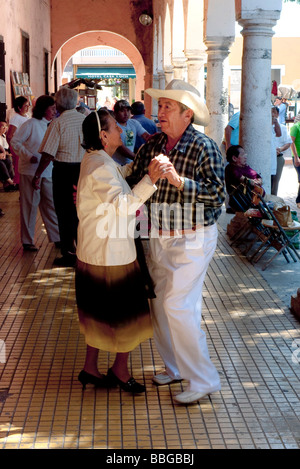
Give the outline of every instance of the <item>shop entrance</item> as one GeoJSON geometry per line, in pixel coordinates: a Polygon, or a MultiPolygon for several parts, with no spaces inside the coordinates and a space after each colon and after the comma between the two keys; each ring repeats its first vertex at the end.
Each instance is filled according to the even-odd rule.
{"type": "Polygon", "coordinates": [[[135,101],[136,87],[136,74],[135,69],[129,58],[119,50],[108,46],[96,46],[79,50],[73,55],[67,64],[64,71],[64,79],[68,84],[71,80],[78,81],[80,85],[77,89],[81,97],[81,100],[93,110],[93,109],[105,106],[109,109],[113,109],[115,102],[120,99],[124,99],[131,103],[135,101]]]}

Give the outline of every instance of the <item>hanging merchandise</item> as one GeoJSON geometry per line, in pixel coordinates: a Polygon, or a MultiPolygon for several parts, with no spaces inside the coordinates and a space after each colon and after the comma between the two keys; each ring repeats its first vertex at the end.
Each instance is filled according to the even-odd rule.
{"type": "Polygon", "coordinates": [[[275,96],[279,95],[278,94],[278,89],[276,80],[273,80],[272,85],[272,89],[271,93],[275,96]]]}

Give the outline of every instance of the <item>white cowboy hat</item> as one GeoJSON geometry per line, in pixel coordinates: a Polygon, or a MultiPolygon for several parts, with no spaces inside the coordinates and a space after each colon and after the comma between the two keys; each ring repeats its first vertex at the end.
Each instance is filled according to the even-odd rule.
{"type": "Polygon", "coordinates": [[[185,105],[194,112],[194,123],[198,125],[207,126],[210,119],[209,112],[204,102],[200,99],[200,94],[197,89],[188,83],[182,80],[174,79],[167,85],[165,90],[163,90],[152,88],[145,90],[145,92],[155,99],[164,98],[168,98],[179,102],[185,105]]]}

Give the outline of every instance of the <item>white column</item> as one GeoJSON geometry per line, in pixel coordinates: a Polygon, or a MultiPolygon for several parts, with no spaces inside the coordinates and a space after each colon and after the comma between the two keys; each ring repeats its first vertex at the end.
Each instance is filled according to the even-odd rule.
{"type": "Polygon", "coordinates": [[[160,89],[164,90],[166,85],[165,74],[163,70],[158,70],[159,86],[158,85],[159,89],[160,89]]]}
{"type": "Polygon", "coordinates": [[[175,57],[177,58],[172,58],[173,69],[174,75],[174,79],[186,80],[187,70],[187,63],[186,65],[187,59],[184,57],[175,57]]]}
{"type": "Polygon", "coordinates": [[[166,86],[167,86],[169,82],[173,80],[174,77],[173,66],[165,66],[164,69],[165,78],[165,82],[166,86]]]}
{"type": "Polygon", "coordinates": [[[210,123],[205,129],[206,134],[209,136],[219,145],[221,144],[223,137],[225,128],[228,122],[228,93],[229,71],[229,62],[228,58],[229,52],[229,48],[235,38],[231,37],[218,37],[214,38],[210,37],[205,40],[207,48],[207,77],[206,98],[206,102],[210,115],[210,123]]]}
{"type": "MultiPolygon", "coordinates": [[[[152,103],[151,118],[157,118],[158,110],[158,101],[153,99],[152,98],[152,103]]],[[[153,74],[153,78],[152,82],[153,84],[153,88],[159,88],[159,78],[158,74],[153,74]]]]}
{"type": "Polygon", "coordinates": [[[197,89],[200,93],[203,100],[204,98],[204,65],[206,62],[206,54],[204,51],[192,50],[186,50],[185,55],[187,59],[187,81],[197,89]]]}
{"type": "Polygon", "coordinates": [[[272,136],[271,125],[271,64],[273,27],[279,17],[280,13],[274,11],[270,12],[257,11],[255,17],[248,18],[244,19],[240,18],[239,22],[243,27],[242,33],[243,39],[242,78],[241,101],[240,130],[240,143],[246,150],[248,157],[248,164],[261,174],[263,181],[263,185],[267,193],[270,193],[271,181],[270,173],[271,161],[271,140],[272,136]]]}

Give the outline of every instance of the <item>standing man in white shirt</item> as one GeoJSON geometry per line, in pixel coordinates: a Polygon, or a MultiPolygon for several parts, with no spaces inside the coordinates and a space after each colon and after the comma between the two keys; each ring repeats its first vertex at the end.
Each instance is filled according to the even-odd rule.
{"type": "MultiPolygon", "coordinates": [[[[276,143],[277,163],[277,167],[276,174],[271,177],[272,184],[271,185],[271,194],[277,196],[279,183],[282,173],[285,162],[284,155],[291,146],[292,140],[287,130],[286,125],[279,123],[281,131],[281,136],[275,138],[276,143]]],[[[279,116],[279,108],[275,106],[272,110],[272,116],[278,120],[279,116]]]]}
{"type": "Polygon", "coordinates": [[[63,86],[56,94],[56,106],[61,115],[52,122],[48,128],[39,150],[42,155],[40,163],[37,169],[32,183],[34,188],[39,188],[40,176],[47,166],[53,161],[53,197],[58,220],[61,244],[61,251],[62,257],[54,260],[55,265],[61,267],[75,267],[76,263],[76,250],[78,219],[75,205],[73,199],[73,185],[77,186],[80,169],[80,164],[84,154],[84,150],[82,146],[83,140],[83,135],[82,126],[85,116],[75,110],[78,99],[78,93],[74,90],[63,86]]]}
{"type": "Polygon", "coordinates": [[[277,144],[276,139],[277,138],[281,136],[281,129],[279,123],[277,119],[273,113],[273,107],[271,110],[271,117],[272,121],[271,126],[271,166],[270,168],[271,184],[272,187],[272,180],[274,176],[275,178],[277,171],[277,153],[276,148],[277,144]]]}

